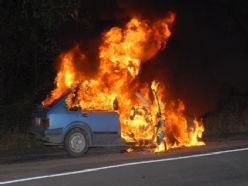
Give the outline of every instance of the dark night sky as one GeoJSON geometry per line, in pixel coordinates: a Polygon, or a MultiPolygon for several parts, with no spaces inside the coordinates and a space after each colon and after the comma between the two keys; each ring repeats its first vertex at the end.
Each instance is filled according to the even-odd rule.
{"type": "MultiPolygon", "coordinates": [[[[224,1],[185,1],[182,3],[178,3],[176,7],[177,18],[174,29],[174,34],[170,44],[173,46],[168,51],[169,59],[170,83],[176,94],[185,101],[188,108],[195,113],[201,114],[214,109],[220,100],[229,94],[232,87],[236,92],[244,93],[248,91],[247,81],[248,77],[246,72],[248,68],[247,39],[248,30],[244,31],[241,25],[236,21],[237,17],[242,15],[240,9],[239,0],[236,4],[228,3],[223,3],[224,1]]],[[[242,17],[240,21],[245,19],[242,17]]]]}

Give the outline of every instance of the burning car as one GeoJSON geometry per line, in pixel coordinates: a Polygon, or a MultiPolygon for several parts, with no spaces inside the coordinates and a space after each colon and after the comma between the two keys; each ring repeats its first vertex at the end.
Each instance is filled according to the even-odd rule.
{"type": "Polygon", "coordinates": [[[141,66],[155,57],[157,53],[165,48],[171,35],[171,28],[175,18],[175,14],[171,12],[167,15],[160,18],[150,20],[137,16],[130,19],[126,24],[121,27],[116,26],[109,29],[102,33],[101,42],[99,42],[97,57],[96,61],[92,61],[91,52],[86,51],[78,42],[71,48],[61,53],[58,57],[56,66],[57,74],[54,80],[54,88],[42,102],[44,110],[36,116],[38,134],[43,134],[44,140],[60,143],[64,142],[66,150],[73,156],[78,156],[84,153],[89,146],[96,144],[102,144],[110,140],[112,145],[120,136],[127,143],[131,143],[137,146],[145,146],[153,152],[160,152],[172,148],[186,146],[205,145],[201,140],[204,127],[202,120],[195,117],[190,124],[187,119],[184,112],[185,108],[184,101],[168,99],[165,83],[157,78],[151,79],[145,81],[142,77],[141,66]],[[76,129],[72,128],[79,123],[83,123],[76,129]],[[68,92],[70,92],[67,96],[62,99],[60,98],[68,92]]]}
{"type": "MultiPolygon", "coordinates": [[[[48,107],[45,108],[39,107],[33,112],[33,126],[31,131],[38,139],[57,145],[63,144],[66,151],[71,157],[79,157],[86,153],[89,147],[94,146],[121,146],[127,144],[121,137],[121,133],[119,115],[117,111],[91,110],[84,110],[79,107],[68,108],[66,105],[66,101],[68,98],[68,94],[60,98],[48,107]]],[[[156,140],[159,145],[164,137],[164,133],[160,130],[165,124],[162,118],[160,107],[156,95],[156,91],[153,90],[158,105],[159,111],[158,115],[160,118],[151,140],[147,140],[148,144],[152,141],[156,140]]],[[[144,117],[148,122],[152,122],[150,114],[146,107],[137,105],[130,110],[130,121],[135,120],[135,117],[144,117]]],[[[140,94],[136,93],[136,96],[149,107],[147,101],[140,94]]],[[[133,142],[138,142],[135,138],[133,142]]],[[[134,137],[133,134],[130,135],[134,137]]]]}

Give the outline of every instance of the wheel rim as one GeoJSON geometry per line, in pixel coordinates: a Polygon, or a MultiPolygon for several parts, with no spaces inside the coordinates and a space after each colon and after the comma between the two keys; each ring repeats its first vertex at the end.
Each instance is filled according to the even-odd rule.
{"type": "Polygon", "coordinates": [[[69,142],[70,146],[70,147],[72,151],[78,153],[83,151],[86,145],[86,141],[85,137],[82,133],[78,132],[75,133],[70,136],[69,142]]]}

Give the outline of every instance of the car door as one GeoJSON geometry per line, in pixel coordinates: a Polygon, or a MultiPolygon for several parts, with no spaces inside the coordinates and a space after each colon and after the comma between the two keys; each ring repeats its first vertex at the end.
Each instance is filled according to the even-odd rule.
{"type": "Polygon", "coordinates": [[[93,134],[93,144],[97,146],[100,145],[100,146],[105,145],[114,145],[116,140],[120,139],[120,134],[119,117],[118,113],[114,112],[102,111],[83,111],[85,110],[81,111],[81,119],[90,126],[91,129],[93,134]]]}

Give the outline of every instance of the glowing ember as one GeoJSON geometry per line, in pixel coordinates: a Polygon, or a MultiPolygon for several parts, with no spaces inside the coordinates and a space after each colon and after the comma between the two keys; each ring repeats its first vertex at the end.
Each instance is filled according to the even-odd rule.
{"type": "Polygon", "coordinates": [[[134,151],[134,149],[133,148],[129,148],[125,151],[128,152],[129,152],[129,153],[134,151]]]}
{"type": "MultiPolygon", "coordinates": [[[[55,88],[47,98],[43,101],[43,105],[47,106],[64,94],[70,92],[66,100],[67,108],[80,107],[87,110],[118,110],[120,116],[121,126],[121,136],[128,142],[134,143],[137,145],[147,146],[148,148],[155,147],[155,152],[165,151],[167,149],[183,146],[205,145],[198,139],[202,137],[204,129],[202,121],[194,119],[191,127],[183,113],[185,108],[183,102],[174,103],[174,102],[165,104],[165,93],[163,84],[153,81],[145,84],[141,82],[134,81],[139,73],[142,64],[155,56],[160,50],[164,48],[171,34],[170,29],[175,18],[175,14],[171,13],[164,18],[153,21],[153,22],[136,17],[132,18],[123,28],[118,27],[114,27],[102,34],[102,42],[99,48],[99,66],[97,72],[93,75],[80,68],[82,66],[88,62],[87,55],[82,52],[79,46],[61,54],[59,58],[59,64],[57,76],[55,80],[55,88]]],[[[131,148],[129,152],[134,151],[131,148]]]]}

